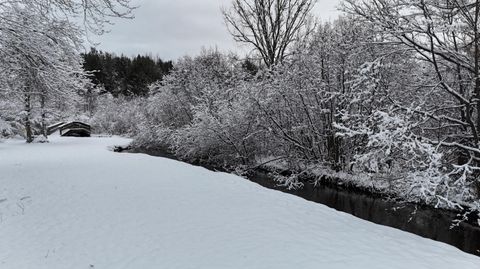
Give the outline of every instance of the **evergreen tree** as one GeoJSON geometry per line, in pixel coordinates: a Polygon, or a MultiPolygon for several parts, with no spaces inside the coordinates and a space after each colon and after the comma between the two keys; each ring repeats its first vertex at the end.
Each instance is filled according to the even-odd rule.
{"type": "Polygon", "coordinates": [[[83,54],[85,71],[89,72],[94,85],[105,88],[103,93],[110,93],[114,96],[122,95],[127,96],[133,95],[136,96],[145,96],[149,94],[148,90],[148,86],[154,82],[162,80],[165,75],[169,73],[173,66],[171,61],[164,62],[163,60],[146,55],[138,55],[132,58],[122,55],[119,56],[106,52],[99,51],[93,48],[88,53],[83,54]]]}

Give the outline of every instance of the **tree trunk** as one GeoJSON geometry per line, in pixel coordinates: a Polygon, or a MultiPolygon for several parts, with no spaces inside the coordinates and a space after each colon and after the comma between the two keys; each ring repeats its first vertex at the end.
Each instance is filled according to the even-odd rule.
{"type": "Polygon", "coordinates": [[[25,111],[25,116],[24,120],[26,135],[26,142],[29,143],[33,142],[33,135],[31,125],[31,96],[27,88],[27,90],[25,93],[24,99],[25,111]]]}
{"type": "MultiPolygon", "coordinates": [[[[480,12],[479,1],[477,0],[475,4],[474,37],[474,59],[475,93],[476,99],[477,105],[476,103],[477,109],[477,123],[476,125],[477,129],[480,129],[480,80],[479,73],[480,64],[479,66],[480,56],[479,31],[478,26],[480,12]]],[[[479,141],[475,141],[477,147],[479,141]]]]}
{"type": "Polygon", "coordinates": [[[47,133],[46,116],[46,109],[45,105],[46,101],[46,93],[47,92],[43,91],[40,102],[41,102],[41,120],[42,134],[46,140],[48,135],[47,133]]]}

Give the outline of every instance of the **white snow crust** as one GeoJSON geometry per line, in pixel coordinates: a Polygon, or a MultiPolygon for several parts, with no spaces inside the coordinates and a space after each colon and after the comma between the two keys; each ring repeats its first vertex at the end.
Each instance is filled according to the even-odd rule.
{"type": "Polygon", "coordinates": [[[7,140],[0,144],[0,269],[131,269],[176,268],[276,268],[319,268],[390,269],[398,268],[413,269],[431,268],[440,269],[480,269],[480,258],[463,252],[451,246],[391,228],[374,224],[324,206],[287,194],[267,189],[240,177],[224,173],[218,173],[173,160],[140,154],[115,153],[107,149],[114,145],[127,145],[131,140],[119,137],[65,138],[56,136],[49,139],[50,143],[28,145],[19,140],[7,140]]]}

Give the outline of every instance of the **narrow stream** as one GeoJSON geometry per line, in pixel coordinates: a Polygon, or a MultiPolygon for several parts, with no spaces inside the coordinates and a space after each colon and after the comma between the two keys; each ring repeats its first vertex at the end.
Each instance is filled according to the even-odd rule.
{"type": "Polygon", "coordinates": [[[332,186],[321,185],[316,187],[311,184],[306,184],[302,189],[290,191],[277,186],[268,176],[261,173],[249,179],[265,187],[289,193],[303,198],[307,200],[323,204],[340,211],[348,213],[365,220],[416,234],[420,236],[443,242],[454,246],[466,252],[480,256],[480,227],[467,223],[463,223],[450,229],[452,222],[455,218],[456,214],[452,212],[424,206],[416,206],[412,204],[402,204],[390,201],[359,192],[332,186]]]}
{"type": "MultiPolygon", "coordinates": [[[[277,185],[266,173],[260,172],[255,172],[252,176],[247,179],[264,187],[292,194],[303,198],[307,200],[323,204],[336,210],[348,213],[365,220],[416,234],[421,236],[452,245],[464,251],[475,255],[480,256],[480,227],[467,223],[462,223],[458,226],[451,228],[452,222],[456,216],[454,212],[423,206],[416,206],[412,204],[398,203],[355,190],[340,187],[333,185],[328,185],[314,186],[311,184],[306,184],[302,189],[296,190],[288,190],[277,185]]],[[[175,156],[162,150],[144,150],[136,149],[131,153],[144,153],[149,155],[176,159],[175,156]]]]}

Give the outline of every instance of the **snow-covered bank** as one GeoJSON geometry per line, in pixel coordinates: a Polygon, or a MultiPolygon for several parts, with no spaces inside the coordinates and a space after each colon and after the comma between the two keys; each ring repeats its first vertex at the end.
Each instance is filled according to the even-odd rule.
{"type": "Polygon", "coordinates": [[[8,141],[0,145],[0,269],[43,268],[205,268],[465,268],[480,268],[480,258],[462,252],[451,246],[386,227],[373,224],[294,196],[266,189],[236,176],[211,171],[172,160],[139,154],[117,154],[107,150],[108,146],[129,143],[127,138],[64,138],[54,137],[49,144],[26,145],[23,141],[8,141]]]}

